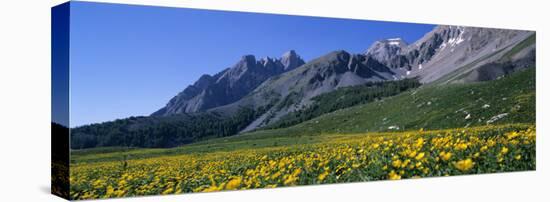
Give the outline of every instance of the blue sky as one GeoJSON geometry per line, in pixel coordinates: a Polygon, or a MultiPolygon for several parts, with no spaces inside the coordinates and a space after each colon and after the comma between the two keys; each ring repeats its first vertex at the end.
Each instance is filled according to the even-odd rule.
{"type": "Polygon", "coordinates": [[[362,53],[376,40],[399,37],[411,43],[433,29],[434,25],[355,20],[234,12],[174,8],[79,2],[71,2],[70,66],[71,106],[71,127],[132,116],[147,115],[162,107],[175,95],[204,74],[214,74],[236,63],[242,55],[251,54],[261,57],[267,56],[278,57],[288,50],[293,49],[307,61],[335,50],[344,50],[354,53],[362,53]]]}

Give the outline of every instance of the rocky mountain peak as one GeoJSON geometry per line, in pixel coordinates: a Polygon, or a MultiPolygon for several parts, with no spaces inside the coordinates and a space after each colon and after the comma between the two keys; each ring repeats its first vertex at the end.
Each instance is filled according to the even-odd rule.
{"type": "Polygon", "coordinates": [[[293,69],[302,65],[305,64],[304,60],[293,50],[289,50],[282,55],[280,60],[284,67],[284,70],[287,71],[293,69]]]}
{"type": "Polygon", "coordinates": [[[274,59],[269,57],[264,57],[262,58],[258,61],[258,62],[265,66],[267,65],[265,64],[272,63],[274,62],[274,59]]]}
{"type": "Polygon", "coordinates": [[[240,64],[255,64],[256,62],[256,57],[253,55],[243,55],[237,64],[237,66],[240,64]]]}
{"type": "Polygon", "coordinates": [[[400,60],[399,56],[405,51],[409,44],[401,38],[390,38],[388,39],[380,40],[373,43],[366,52],[365,55],[373,58],[385,64],[389,67],[395,68],[400,66],[402,64],[397,64],[393,61],[398,61],[400,60]]]}
{"type": "Polygon", "coordinates": [[[295,51],[296,50],[290,50],[286,52],[284,54],[283,52],[282,58],[288,58],[295,57],[299,57],[295,51]]]}
{"type": "Polygon", "coordinates": [[[382,40],[381,43],[388,44],[386,45],[400,47],[402,48],[407,46],[409,44],[401,38],[390,38],[388,39],[382,40]]]}
{"type": "Polygon", "coordinates": [[[193,85],[197,87],[198,88],[202,89],[208,85],[213,81],[213,77],[211,75],[207,74],[203,74],[193,85]]]}
{"type": "Polygon", "coordinates": [[[190,85],[169,101],[170,102],[164,107],[151,115],[163,116],[181,113],[190,113],[204,111],[216,107],[231,103],[240,99],[270,77],[275,76],[299,67],[305,63],[299,55],[293,50],[283,53],[282,57],[277,59],[266,57],[257,60],[254,55],[244,55],[233,66],[222,71],[213,76],[207,75],[202,76],[192,85],[190,85]]]}
{"type": "Polygon", "coordinates": [[[373,43],[368,49],[366,53],[367,55],[371,55],[375,56],[378,55],[383,57],[387,57],[387,55],[395,54],[399,54],[401,50],[406,48],[409,44],[401,38],[390,38],[388,39],[380,40],[373,43]]]}

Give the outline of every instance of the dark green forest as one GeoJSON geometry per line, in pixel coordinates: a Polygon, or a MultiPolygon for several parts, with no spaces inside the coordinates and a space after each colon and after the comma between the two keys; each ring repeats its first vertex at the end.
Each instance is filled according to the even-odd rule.
{"type": "MultiPolygon", "coordinates": [[[[160,148],[174,147],[208,139],[234,135],[238,133],[274,105],[270,105],[255,109],[243,107],[234,114],[229,117],[210,112],[206,112],[190,114],[181,114],[164,117],[149,116],[133,117],[107,122],[78,127],[71,129],[71,148],[76,149],[117,146],[127,147],[160,148]]],[[[267,128],[280,128],[294,125],[333,111],[395,95],[412,88],[420,86],[419,82],[415,79],[405,79],[397,81],[371,82],[359,86],[345,87],[313,98],[314,102],[310,107],[296,111],[285,116],[279,121],[267,128]]],[[[281,104],[290,105],[282,101],[277,107],[281,104]]]]}
{"type": "Polygon", "coordinates": [[[83,126],[71,129],[71,148],[76,149],[99,147],[117,146],[132,147],[159,148],[173,147],[198,141],[210,138],[230,136],[236,134],[265,111],[265,107],[255,110],[243,107],[232,116],[227,118],[214,113],[183,114],[164,117],[133,117],[102,123],[83,126]]]}

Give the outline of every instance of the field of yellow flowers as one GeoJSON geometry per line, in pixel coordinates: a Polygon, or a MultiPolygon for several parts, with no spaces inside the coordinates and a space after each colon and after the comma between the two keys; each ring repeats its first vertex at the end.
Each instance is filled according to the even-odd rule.
{"type": "Polygon", "coordinates": [[[337,134],[332,141],[301,145],[289,145],[256,149],[240,149],[233,151],[217,151],[138,159],[97,162],[74,163],[70,169],[71,199],[89,199],[144,195],[171,194],[257,188],[270,188],[284,186],[380,180],[394,180],[412,178],[512,171],[534,170],[536,166],[535,159],[535,125],[503,125],[501,126],[486,126],[463,129],[454,129],[430,131],[416,131],[384,133],[350,134],[337,134]]]}

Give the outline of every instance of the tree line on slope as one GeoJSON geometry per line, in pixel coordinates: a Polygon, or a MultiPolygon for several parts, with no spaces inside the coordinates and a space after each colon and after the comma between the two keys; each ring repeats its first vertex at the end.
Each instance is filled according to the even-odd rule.
{"type": "Polygon", "coordinates": [[[236,134],[259,116],[265,112],[265,108],[253,109],[243,107],[230,117],[225,118],[217,114],[207,112],[195,114],[183,114],[166,117],[131,117],[108,122],[83,126],[71,129],[71,148],[76,149],[81,149],[99,147],[119,146],[126,147],[161,148],[173,147],[198,141],[210,138],[223,137],[236,134]]]}
{"type": "MultiPolygon", "coordinates": [[[[207,112],[191,114],[181,114],[164,117],[131,117],[123,119],[78,127],[71,129],[71,149],[78,149],[118,146],[125,147],[158,148],[165,148],[178,146],[212,138],[224,137],[237,134],[249,124],[271,108],[273,104],[255,109],[244,107],[240,108],[236,113],[228,117],[224,117],[218,114],[207,112]]],[[[285,116],[279,121],[267,128],[281,128],[291,126],[311,119],[326,113],[394,95],[407,90],[421,85],[416,79],[405,79],[396,81],[371,82],[358,86],[340,88],[335,91],[319,95],[313,98],[315,102],[310,107],[293,112],[285,116]]]]}
{"type": "Polygon", "coordinates": [[[394,81],[387,81],[369,82],[362,85],[340,88],[334,91],[322,94],[311,99],[315,102],[305,108],[299,109],[284,116],[278,121],[265,127],[267,129],[285,128],[294,125],[301,123],[327,113],[357,105],[375,101],[387,97],[396,95],[407,90],[419,87],[421,84],[415,77],[406,79],[394,81]]]}

